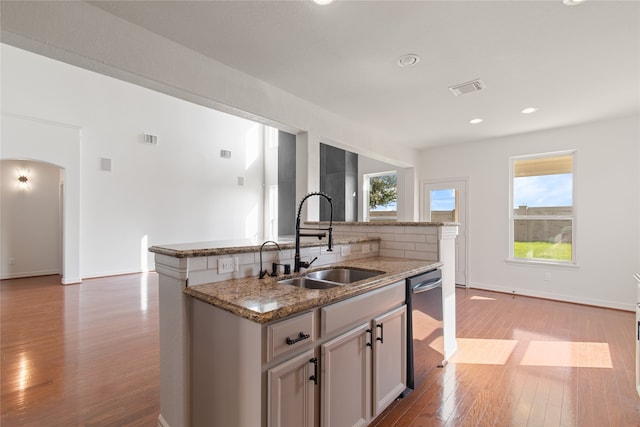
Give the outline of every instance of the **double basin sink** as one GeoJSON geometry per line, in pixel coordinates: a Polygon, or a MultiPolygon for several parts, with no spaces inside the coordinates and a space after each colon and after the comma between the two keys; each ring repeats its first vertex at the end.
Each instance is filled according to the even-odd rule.
{"type": "Polygon", "coordinates": [[[280,280],[279,283],[286,284],[309,289],[328,289],[375,277],[384,273],[380,271],[374,271],[355,268],[330,268],[306,273],[305,275],[288,279],[280,280]]]}

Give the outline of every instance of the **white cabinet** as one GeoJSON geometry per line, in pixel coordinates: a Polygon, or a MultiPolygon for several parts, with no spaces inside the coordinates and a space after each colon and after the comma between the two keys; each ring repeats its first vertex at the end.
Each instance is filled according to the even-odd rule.
{"type": "Polygon", "coordinates": [[[273,360],[283,355],[290,354],[301,348],[303,348],[316,341],[316,312],[312,311],[283,320],[268,326],[267,327],[267,361],[273,360]]]}
{"type": "Polygon", "coordinates": [[[321,378],[323,392],[321,402],[321,427],[344,426],[365,426],[370,418],[371,396],[371,349],[366,345],[370,343],[371,328],[369,323],[365,323],[338,337],[328,342],[322,346],[322,373],[321,378]]]}
{"type": "Polygon", "coordinates": [[[377,416],[405,390],[406,384],[407,313],[406,305],[394,310],[374,319],[376,335],[374,343],[373,386],[373,417],[377,416]]]}
{"type": "Polygon", "coordinates": [[[261,325],[199,300],[192,300],[191,395],[191,426],[323,427],[366,426],[399,395],[404,391],[406,363],[406,313],[404,280],[395,283],[351,298],[265,325],[261,325]]]}
{"type": "Polygon", "coordinates": [[[406,382],[406,306],[403,305],[353,329],[322,345],[322,377],[323,393],[321,403],[321,423],[322,427],[343,426],[365,426],[404,391],[406,382]]]}
{"type": "Polygon", "coordinates": [[[318,360],[313,350],[309,350],[301,355],[286,361],[269,370],[267,375],[268,387],[268,427],[314,427],[316,418],[315,403],[315,397],[318,374],[318,360]]]}

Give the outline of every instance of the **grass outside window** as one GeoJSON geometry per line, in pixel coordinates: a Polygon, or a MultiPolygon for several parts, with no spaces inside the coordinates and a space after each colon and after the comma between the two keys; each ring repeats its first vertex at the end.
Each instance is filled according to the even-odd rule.
{"type": "Polygon", "coordinates": [[[560,261],[565,261],[570,262],[572,259],[572,244],[564,242],[559,243],[539,242],[530,242],[514,241],[514,257],[518,259],[534,259],[560,261]]]}

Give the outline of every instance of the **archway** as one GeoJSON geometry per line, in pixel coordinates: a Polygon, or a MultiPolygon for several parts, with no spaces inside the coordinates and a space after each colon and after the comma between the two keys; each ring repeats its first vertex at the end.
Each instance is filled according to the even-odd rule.
{"type": "Polygon", "coordinates": [[[3,113],[1,130],[2,142],[2,151],[0,155],[0,159],[27,159],[49,163],[64,169],[64,191],[62,197],[63,212],[62,219],[63,232],[62,237],[62,284],[81,283],[80,264],[80,151],[81,129],[76,126],[52,122],[35,118],[6,113],[3,113]]]}
{"type": "Polygon", "coordinates": [[[2,279],[62,274],[62,206],[61,199],[63,187],[64,170],[57,166],[43,162],[20,159],[4,159],[0,161],[1,213],[0,231],[2,279]]]}

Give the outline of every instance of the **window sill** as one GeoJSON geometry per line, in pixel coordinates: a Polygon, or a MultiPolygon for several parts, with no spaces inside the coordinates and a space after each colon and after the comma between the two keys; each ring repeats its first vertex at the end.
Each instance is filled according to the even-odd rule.
{"type": "Polygon", "coordinates": [[[507,258],[505,261],[509,264],[534,267],[552,268],[572,270],[576,270],[579,268],[579,264],[575,263],[562,262],[554,261],[549,260],[549,261],[534,259],[523,259],[507,258]]]}

